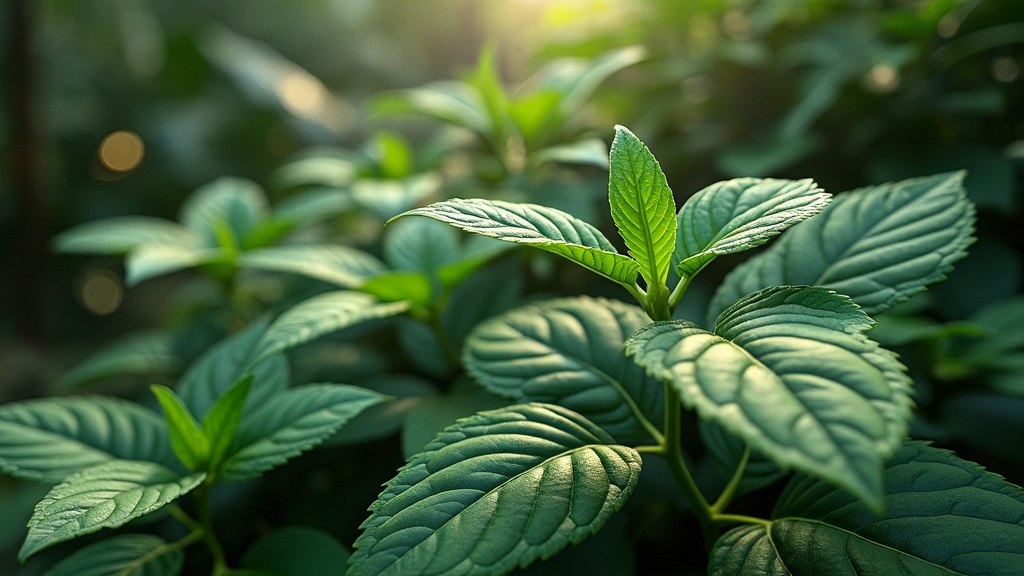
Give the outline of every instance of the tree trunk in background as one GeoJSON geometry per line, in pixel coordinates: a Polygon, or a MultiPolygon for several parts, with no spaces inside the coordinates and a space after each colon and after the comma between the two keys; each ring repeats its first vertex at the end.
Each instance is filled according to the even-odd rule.
{"type": "Polygon", "coordinates": [[[39,181],[38,128],[35,64],[32,51],[32,0],[11,0],[9,7],[10,25],[9,46],[11,78],[10,83],[11,168],[14,216],[10,246],[13,266],[10,271],[11,299],[8,303],[18,336],[35,344],[44,344],[48,338],[47,305],[50,283],[47,242],[49,234],[48,210],[39,181]]]}

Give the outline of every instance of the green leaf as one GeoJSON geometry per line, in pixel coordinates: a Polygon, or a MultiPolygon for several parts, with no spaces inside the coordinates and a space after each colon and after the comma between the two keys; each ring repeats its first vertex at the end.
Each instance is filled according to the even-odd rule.
{"type": "Polygon", "coordinates": [[[528,245],[565,257],[607,278],[630,288],[634,287],[639,268],[637,261],[619,253],[597,228],[564,212],[540,205],[478,199],[452,199],[409,211],[399,216],[418,215],[435,219],[467,231],[509,242],[528,245]]]}
{"type": "Polygon", "coordinates": [[[52,484],[79,470],[113,459],[146,460],[170,466],[176,462],[170,447],[167,430],[162,418],[154,412],[136,404],[118,399],[95,396],[72,396],[30,400],[0,405],[0,469],[15,477],[52,484]]]}
{"type": "Polygon", "coordinates": [[[927,285],[943,279],[955,262],[965,256],[967,247],[972,241],[975,211],[962,186],[964,172],[953,172],[880,185],[838,194],[820,214],[787,231],[771,247],[735,268],[718,288],[709,306],[710,318],[746,294],[772,285],[814,285],[826,287],[849,296],[869,314],[873,316],[925,289],[927,285]]]}
{"type": "Polygon", "coordinates": [[[825,193],[810,179],[796,181],[773,179],[739,178],[714,184],[698,192],[686,202],[679,212],[675,255],[677,272],[682,276],[690,276],[697,273],[709,262],[719,255],[740,252],[763,244],[781,233],[787,228],[820,212],[829,203],[831,196],[825,193]]]}
{"type": "Polygon", "coordinates": [[[223,261],[226,257],[225,252],[218,248],[211,248],[205,249],[192,246],[169,244],[143,244],[130,252],[125,259],[125,282],[128,287],[135,286],[146,280],[202,265],[223,261]]]}
{"type": "Polygon", "coordinates": [[[244,552],[240,560],[241,567],[279,576],[327,576],[331,574],[342,574],[350,556],[349,550],[330,534],[315,528],[303,526],[287,526],[273,530],[262,536],[244,552]]]}
{"type": "Polygon", "coordinates": [[[297,274],[349,288],[357,287],[370,278],[386,271],[387,267],[373,256],[360,250],[340,245],[283,245],[244,252],[239,258],[239,266],[243,268],[297,274]]]}
{"type": "Polygon", "coordinates": [[[164,540],[156,536],[144,534],[127,534],[107,538],[81,548],[58,562],[48,569],[42,576],[179,576],[184,565],[185,555],[181,548],[170,545],[164,540]]]}
{"type": "Polygon", "coordinates": [[[60,376],[56,384],[58,388],[69,389],[104,380],[121,376],[163,376],[176,375],[183,367],[183,362],[177,351],[176,337],[173,333],[160,330],[145,330],[128,334],[102,349],[60,376]]]}
{"type": "Polygon", "coordinates": [[[223,459],[235,438],[235,434],[240,424],[246,399],[250,391],[253,380],[252,374],[248,374],[231,387],[211,408],[202,421],[201,425],[204,436],[209,440],[210,450],[208,462],[211,468],[216,467],[223,459]]]}
{"type": "Polygon", "coordinates": [[[609,169],[609,151],[605,141],[598,138],[588,138],[563,144],[546,147],[529,155],[528,160],[532,168],[537,169],[548,163],[554,163],[575,164],[593,166],[604,169],[609,169]]]}
{"type": "Polygon", "coordinates": [[[360,292],[382,302],[397,303],[404,303],[413,309],[417,306],[428,309],[434,305],[435,299],[436,286],[427,275],[421,272],[409,271],[411,272],[387,272],[370,279],[358,288],[360,292]]]}
{"type": "Polygon", "coordinates": [[[599,530],[609,517],[624,504],[638,481],[641,464],[640,456],[629,447],[615,445],[605,432],[569,410],[550,405],[526,404],[485,412],[463,419],[440,433],[436,439],[402,468],[371,507],[371,516],[363,523],[350,564],[350,572],[366,576],[420,573],[474,573],[500,575],[549,556],[599,530]]]}
{"type": "Polygon", "coordinates": [[[574,64],[570,59],[554,60],[548,69],[543,72],[539,87],[545,89],[554,89],[563,94],[559,103],[559,113],[562,118],[567,118],[577,113],[593,95],[600,85],[617,72],[642,61],[646,56],[646,49],[638,45],[624,47],[609,51],[587,62],[574,64]]]}
{"type": "Polygon", "coordinates": [[[909,394],[911,383],[895,356],[861,334],[874,324],[848,297],[817,287],[774,287],[748,296],[722,313],[713,334],[685,320],[659,322],[641,329],[627,341],[627,351],[651,373],[669,382],[678,390],[685,405],[696,408],[701,418],[716,422],[783,467],[792,467],[846,488],[877,510],[881,508],[882,462],[898,447],[906,431],[911,405],[909,394]]]}
{"type": "Polygon", "coordinates": [[[200,238],[188,229],[174,222],[160,218],[140,216],[121,216],[101,219],[77,225],[63,231],[55,236],[52,242],[53,247],[57,252],[68,253],[109,254],[123,255],[144,244],[156,244],[196,248],[201,244],[200,238]]]}
{"type": "Polygon", "coordinates": [[[239,248],[246,246],[246,239],[252,230],[269,216],[269,206],[263,189],[256,183],[246,179],[234,177],[221,177],[196,189],[183,203],[180,209],[179,221],[202,238],[205,247],[210,248],[233,246],[239,248]],[[230,243],[223,235],[226,231],[230,236],[230,243]]]}
{"type": "Polygon", "coordinates": [[[573,410],[599,426],[623,444],[657,443],[664,412],[664,389],[657,379],[646,375],[637,364],[625,356],[624,343],[628,336],[650,322],[640,307],[602,298],[578,297],[552,300],[520,307],[478,324],[466,341],[463,352],[463,362],[467,371],[488,390],[519,402],[539,402],[559,405],[573,410]]]}
{"type": "Polygon", "coordinates": [[[248,326],[217,343],[199,358],[184,374],[177,387],[177,392],[191,413],[202,419],[207,412],[228,389],[248,373],[253,373],[254,379],[246,404],[247,412],[286,388],[290,383],[289,365],[283,356],[269,355],[256,365],[258,349],[268,328],[269,318],[261,317],[248,326]]]}
{"type": "Polygon", "coordinates": [[[200,484],[205,477],[202,473],[180,477],[173,471],[159,464],[139,461],[115,460],[92,467],[72,475],[53,488],[37,506],[28,526],[28,534],[17,556],[22,562],[35,553],[52,545],[95,532],[102,528],[117,528],[132,520],[155,511],[190,491],[200,484]]]}
{"type": "Polygon", "coordinates": [[[793,478],[780,497],[770,523],[737,528],[724,535],[717,543],[710,558],[709,576],[731,576],[737,574],[827,574],[837,576],[888,574],[948,576],[952,574],[1006,576],[1019,574],[1024,558],[1024,490],[970,462],[957,458],[953,453],[910,441],[887,463],[885,489],[889,512],[878,518],[848,494],[807,476],[793,478]]]}
{"type": "Polygon", "coordinates": [[[617,125],[610,153],[609,199],[612,218],[631,255],[639,264],[639,271],[649,287],[663,287],[667,279],[676,234],[675,203],[665,175],[656,159],[647,147],[627,128],[617,125]]]}
{"type": "Polygon", "coordinates": [[[465,83],[458,81],[441,81],[431,83],[420,87],[398,92],[388,92],[375,97],[371,102],[370,112],[374,116],[420,115],[467,128],[479,134],[489,134],[491,126],[487,110],[477,90],[465,83]]]}
{"type": "Polygon", "coordinates": [[[385,260],[395,270],[414,270],[428,274],[435,273],[444,264],[457,258],[461,251],[459,240],[460,233],[450,226],[433,220],[413,218],[397,221],[388,227],[387,232],[383,239],[382,246],[385,260]]]}
{"type": "Polygon", "coordinates": [[[380,302],[370,295],[352,291],[335,291],[320,294],[301,302],[282,313],[270,326],[260,341],[255,355],[256,361],[273,355],[333,332],[367,321],[401,314],[409,308],[408,302],[380,302]]]}
{"type": "Polygon", "coordinates": [[[189,470],[194,471],[204,470],[209,463],[211,447],[209,439],[188,409],[177,395],[170,389],[164,386],[154,385],[150,387],[164,411],[169,431],[171,447],[178,458],[189,470]]]}
{"type": "Polygon", "coordinates": [[[312,384],[293,388],[273,398],[243,420],[236,435],[235,448],[221,466],[223,479],[235,481],[255,477],[319,444],[364,409],[384,401],[384,396],[363,388],[336,384],[312,384]]]}

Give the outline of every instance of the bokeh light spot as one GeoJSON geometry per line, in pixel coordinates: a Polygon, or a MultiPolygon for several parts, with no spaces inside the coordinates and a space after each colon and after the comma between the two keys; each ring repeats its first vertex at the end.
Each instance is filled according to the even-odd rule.
{"type": "Polygon", "coordinates": [[[999,57],[993,60],[991,69],[993,77],[999,82],[1010,83],[1016,80],[1020,75],[1020,67],[1016,61],[1010,57],[999,57]]]}
{"type": "Polygon", "coordinates": [[[104,138],[99,147],[98,156],[104,167],[116,172],[127,172],[137,167],[141,162],[144,156],[144,145],[142,140],[135,132],[125,131],[116,131],[104,138]]]}
{"type": "Polygon", "coordinates": [[[123,301],[124,287],[120,278],[111,270],[100,268],[93,268],[84,272],[78,283],[76,296],[81,305],[90,312],[97,315],[107,315],[117,310],[123,301]]]}

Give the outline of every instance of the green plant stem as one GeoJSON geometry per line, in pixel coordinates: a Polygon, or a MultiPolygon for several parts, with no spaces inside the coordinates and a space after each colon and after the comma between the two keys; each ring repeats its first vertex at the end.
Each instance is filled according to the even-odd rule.
{"type": "Polygon", "coordinates": [[[213,558],[213,568],[210,576],[222,576],[231,572],[226,563],[225,553],[222,546],[216,536],[213,526],[209,503],[209,496],[212,485],[205,480],[194,492],[196,502],[198,521],[202,525],[204,540],[213,558]]]}
{"type": "Polygon", "coordinates": [[[714,523],[725,524],[739,523],[744,524],[758,524],[766,527],[770,526],[772,522],[766,519],[744,515],[728,514],[717,514],[713,516],[714,523]]]}
{"type": "Polygon", "coordinates": [[[710,511],[713,516],[726,508],[735,495],[740,485],[748,463],[751,452],[750,448],[747,447],[730,481],[723,490],[721,494],[714,504],[711,505],[710,511]]]}
{"type": "Polygon", "coordinates": [[[684,495],[691,504],[695,516],[699,524],[708,550],[713,546],[718,536],[718,530],[714,523],[709,505],[697,486],[684,461],[681,442],[681,418],[680,399],[678,394],[670,384],[665,383],[665,406],[666,410],[665,433],[665,451],[663,455],[671,472],[681,487],[684,495]]]}
{"type": "Polygon", "coordinates": [[[671,293],[668,299],[668,303],[669,309],[674,311],[676,307],[692,281],[694,275],[683,275],[671,293]]]}

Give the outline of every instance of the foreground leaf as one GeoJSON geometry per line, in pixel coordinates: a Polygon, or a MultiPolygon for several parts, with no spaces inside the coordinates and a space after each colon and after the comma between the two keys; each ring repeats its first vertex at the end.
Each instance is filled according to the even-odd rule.
{"type": "Polygon", "coordinates": [[[115,528],[160,508],[192,490],[205,478],[205,474],[194,474],[184,477],[161,465],[150,462],[118,460],[98,465],[70,476],[57,486],[37,505],[28,527],[28,534],[18,556],[22,562],[35,553],[49,546],[106,528],[115,528]]]}
{"type": "Polygon", "coordinates": [[[112,398],[88,396],[38,399],[0,406],[0,469],[16,477],[54,484],[72,473],[113,459],[146,460],[170,466],[176,462],[170,447],[166,426],[158,414],[134,403],[112,398]]]}
{"type": "Polygon", "coordinates": [[[640,269],[638,263],[627,256],[617,253],[616,249],[597,228],[564,212],[540,205],[478,199],[452,199],[409,211],[399,216],[418,215],[436,219],[466,231],[514,243],[529,245],[564,257],[609,279],[632,288],[640,269]]]}
{"type": "Polygon", "coordinates": [[[639,307],[608,299],[579,297],[553,300],[518,308],[479,324],[465,341],[463,360],[467,371],[488,390],[520,402],[539,402],[559,405],[577,412],[599,426],[621,442],[629,444],[657,442],[663,417],[664,389],[657,379],[646,375],[637,364],[625,356],[624,343],[628,336],[649,322],[646,313],[639,307]]]}
{"type": "Polygon", "coordinates": [[[639,271],[649,287],[664,286],[667,280],[676,232],[675,203],[665,175],[658,162],[648,148],[631,132],[623,126],[616,126],[610,153],[609,200],[612,218],[631,255],[640,265],[639,271]]]}
{"type": "Polygon", "coordinates": [[[43,576],[176,576],[181,573],[185,558],[184,552],[180,547],[171,546],[160,537],[143,534],[129,534],[107,538],[84,547],[58,562],[45,572],[43,576]]]}
{"type": "Polygon", "coordinates": [[[770,523],[737,528],[722,536],[710,557],[710,576],[768,574],[778,575],[827,574],[834,576],[886,575],[891,574],[948,576],[952,574],[1006,576],[1019,574],[1024,561],[1024,490],[947,451],[934,448],[922,442],[908,442],[886,466],[884,491],[888,502],[888,513],[877,518],[847,493],[807,476],[796,476],[781,495],[770,523]]]}
{"type": "Polygon", "coordinates": [[[739,178],[714,184],[698,192],[687,201],[679,211],[675,256],[679,262],[676,267],[678,274],[687,276],[695,274],[717,256],[743,251],[763,244],[789,227],[818,213],[828,204],[830,197],[808,179],[796,181],[773,179],[739,178]]]}
{"type": "Polygon", "coordinates": [[[363,388],[334,384],[316,384],[293,388],[273,398],[241,423],[234,446],[236,447],[222,465],[221,472],[225,479],[237,481],[257,476],[319,444],[364,409],[384,401],[384,396],[363,388]]]}
{"type": "Polygon", "coordinates": [[[524,404],[482,413],[463,419],[441,432],[438,437],[401,469],[370,509],[373,514],[364,522],[349,569],[364,576],[420,573],[503,574],[549,556],[599,530],[609,516],[623,505],[638,481],[641,463],[639,455],[629,447],[614,445],[608,434],[566,409],[540,404],[524,404]]]}
{"type": "Polygon", "coordinates": [[[965,174],[961,171],[901,181],[838,194],[820,214],[789,230],[767,250],[735,268],[718,288],[709,306],[710,319],[744,295],[773,285],[818,285],[848,295],[870,315],[874,316],[921,291],[928,285],[945,278],[954,262],[965,256],[967,246],[972,242],[975,212],[962,185],[965,174]]]}
{"type": "Polygon", "coordinates": [[[850,490],[876,510],[882,509],[882,463],[899,445],[905,434],[911,406],[909,379],[895,356],[861,334],[874,324],[850,299],[821,288],[775,287],[748,296],[720,315],[714,334],[686,321],[659,322],[638,330],[627,343],[627,351],[651,373],[672,383],[687,406],[696,408],[701,418],[716,422],[783,467],[793,467],[850,490]]]}

